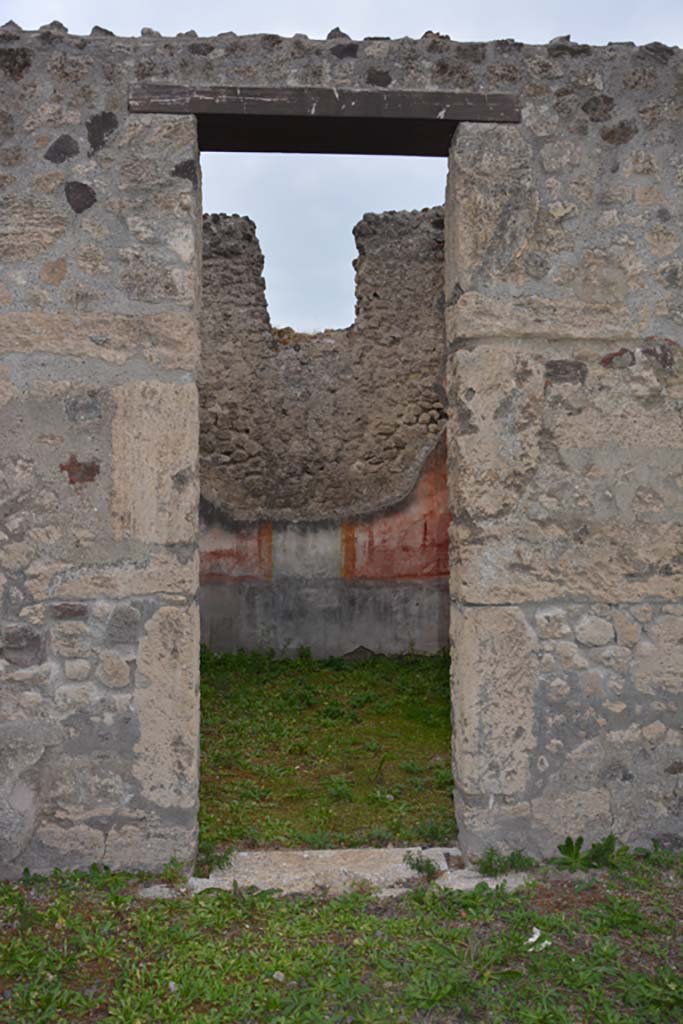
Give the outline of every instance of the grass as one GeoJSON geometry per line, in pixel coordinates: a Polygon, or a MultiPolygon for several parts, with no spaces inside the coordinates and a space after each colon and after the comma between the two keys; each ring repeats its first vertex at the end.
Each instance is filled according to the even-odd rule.
{"type": "Polygon", "coordinates": [[[211,891],[174,900],[142,901],[137,878],[95,870],[0,885],[0,1024],[268,1024],[387,1024],[391,1022],[513,1024],[671,1024],[683,1020],[683,853],[656,852],[646,857],[624,853],[616,866],[585,880],[569,875],[544,878],[514,893],[482,886],[470,893],[441,892],[426,881],[412,893],[382,905],[363,892],[334,899],[278,898],[265,893],[211,891]]]}
{"type": "MultiPolygon", "coordinates": [[[[434,868],[421,854],[407,855],[420,877],[413,892],[383,904],[360,890],[340,898],[277,898],[273,893],[207,891],[195,897],[184,894],[182,866],[171,861],[160,877],[177,888],[178,899],[143,900],[139,893],[142,877],[96,869],[0,884],[0,1024],[384,1024],[673,1024],[683,1020],[683,852],[630,853],[607,839],[584,852],[578,840],[567,840],[557,864],[570,870],[598,860],[604,870],[580,877],[538,866],[535,881],[515,893],[482,885],[469,894],[444,891],[433,886],[434,868]]],[[[240,846],[352,845],[359,843],[448,843],[454,839],[450,791],[448,669],[446,658],[372,659],[366,663],[316,662],[305,656],[283,662],[261,655],[214,656],[202,654],[202,846],[206,867],[220,859],[221,852],[240,846]]],[[[504,857],[491,849],[480,866],[490,875],[531,866],[520,852],[504,857]]]]}
{"type": "Polygon", "coordinates": [[[480,873],[487,877],[496,877],[509,872],[522,872],[532,870],[538,863],[532,858],[520,851],[516,850],[507,855],[502,855],[491,846],[478,861],[477,866],[480,873]]]}
{"type": "Polygon", "coordinates": [[[202,651],[202,736],[200,808],[201,846],[205,861],[214,862],[221,850],[252,847],[327,847],[398,844],[451,844],[455,838],[450,759],[450,709],[447,656],[374,657],[360,664],[333,658],[319,663],[304,654],[291,660],[260,654],[218,655],[202,651]]]}

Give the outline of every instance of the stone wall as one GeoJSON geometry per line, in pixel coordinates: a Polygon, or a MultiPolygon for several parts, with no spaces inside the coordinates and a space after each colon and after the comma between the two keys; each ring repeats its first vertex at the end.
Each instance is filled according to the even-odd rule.
{"type": "MultiPolygon", "coordinates": [[[[452,153],[450,194],[446,206],[446,303],[452,563],[456,807],[465,853],[473,857],[490,842],[547,854],[567,831],[594,839],[611,828],[627,841],[681,842],[681,621],[681,364],[683,243],[682,52],[658,43],[596,48],[561,39],[533,48],[509,40],[460,44],[431,31],[419,40],[283,39],[275,35],[117,39],[100,29],[76,38],[55,23],[30,34],[10,24],[0,30],[0,569],[2,585],[0,851],[3,875],[104,861],[115,867],[158,867],[171,857],[191,858],[195,840],[197,748],[197,400],[194,378],[197,357],[200,225],[195,124],[191,117],[128,114],[128,88],[134,82],[513,92],[521,99],[522,125],[460,126],[452,153]]],[[[402,468],[395,500],[407,494],[402,468]]]]}
{"type": "Polygon", "coordinates": [[[493,843],[549,855],[562,835],[583,833],[589,841],[612,831],[631,844],[680,842],[682,818],[683,561],[683,494],[680,468],[683,451],[683,318],[679,281],[683,243],[683,189],[680,98],[656,105],[634,100],[631,89],[654,74],[644,60],[627,76],[614,63],[602,69],[601,93],[568,109],[565,96],[547,98],[518,126],[460,126],[452,150],[447,211],[450,368],[450,485],[454,516],[451,577],[456,801],[462,841],[474,853],[493,843]]]}
{"type": "Polygon", "coordinates": [[[104,62],[46,33],[24,41],[6,29],[0,36],[0,391],[0,573],[2,630],[0,660],[0,876],[104,862],[114,867],[159,867],[172,856],[189,862],[195,847],[198,761],[197,462],[197,394],[194,376],[199,350],[197,326],[200,198],[196,183],[174,174],[175,167],[198,164],[194,119],[127,115],[127,68],[119,63],[115,47],[104,62]]]}
{"type": "Polygon", "coordinates": [[[357,315],[351,328],[308,335],[271,327],[266,304],[262,255],[251,220],[239,216],[205,216],[200,393],[202,631],[205,643],[222,650],[269,648],[285,654],[306,645],[318,656],[345,654],[361,646],[382,653],[442,650],[448,643],[448,520],[444,446],[445,354],[443,306],[443,213],[437,209],[367,216],[355,227],[357,315]]]}

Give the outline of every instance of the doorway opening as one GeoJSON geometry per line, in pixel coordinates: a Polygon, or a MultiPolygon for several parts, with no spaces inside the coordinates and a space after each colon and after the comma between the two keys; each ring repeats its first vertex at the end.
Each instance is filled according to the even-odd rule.
{"type": "MultiPolygon", "coordinates": [[[[205,215],[203,229],[202,369],[200,376],[201,437],[202,781],[200,809],[203,851],[274,846],[314,848],[415,844],[450,846],[455,832],[451,793],[448,631],[448,505],[446,484],[443,304],[443,160],[433,160],[430,167],[387,193],[427,207],[417,211],[379,211],[359,217],[354,227],[355,283],[351,325],[317,330],[327,312],[339,307],[335,276],[352,277],[335,253],[317,280],[305,271],[306,254],[292,241],[283,274],[305,279],[294,309],[298,331],[287,311],[277,320],[270,315],[270,271],[260,244],[261,225],[250,206],[231,205],[241,213],[205,215]],[[423,200],[413,186],[432,183],[423,200]],[[332,295],[325,294],[325,274],[332,278],[332,295]]],[[[318,174],[352,180],[367,170],[397,179],[407,158],[284,156],[252,176],[263,190],[289,165],[287,180],[301,175],[302,161],[318,161],[318,174]]],[[[203,159],[205,210],[210,205],[216,166],[203,159]]],[[[340,227],[331,219],[319,227],[330,250],[340,227]]],[[[310,184],[309,211],[332,198],[310,184]]],[[[257,171],[257,159],[237,153],[233,160],[257,171]]],[[[359,208],[358,187],[347,206],[359,208]]]]}
{"type": "MultiPolygon", "coordinates": [[[[215,653],[204,655],[206,673],[216,679],[222,657],[231,679],[226,709],[249,689],[238,663],[256,658],[256,682],[266,720],[275,723],[260,776],[273,779],[283,772],[317,771],[331,803],[354,803],[354,781],[348,778],[363,744],[344,750],[339,769],[324,760],[310,737],[287,743],[286,756],[308,763],[273,766],[272,752],[285,716],[267,685],[285,664],[273,656],[296,648],[295,679],[285,681],[282,698],[293,706],[299,734],[305,708],[315,708],[332,735],[342,733],[337,723],[357,724],[364,704],[391,710],[404,704],[421,672],[411,651],[437,649],[440,617],[428,601],[447,602],[447,544],[437,539],[448,519],[443,436],[446,416],[443,275],[443,211],[439,207],[408,213],[364,216],[357,227],[356,316],[351,328],[309,333],[273,326],[268,317],[262,278],[263,263],[253,223],[242,216],[210,216],[204,220],[203,360],[200,381],[204,640],[215,653]],[[380,694],[370,692],[367,681],[346,689],[335,676],[321,692],[305,675],[309,663],[319,685],[323,672],[359,673],[370,664],[379,674],[380,694]],[[413,644],[410,631],[419,608],[430,641],[413,644]],[[278,644],[261,634],[261,625],[286,629],[278,644]],[[235,622],[253,632],[249,642],[235,641],[235,622]],[[412,681],[395,686],[406,664],[412,681]],[[232,653],[237,643],[252,654],[232,653]],[[389,662],[409,652],[409,662],[389,662]]],[[[188,88],[143,83],[133,88],[129,105],[134,111],[196,114],[201,150],[446,156],[457,120],[519,120],[512,97],[402,92],[391,90],[188,88]]],[[[376,798],[403,808],[386,841],[405,841],[404,822],[414,820],[405,798],[409,786],[390,777],[388,753],[381,753],[373,771],[376,798]]],[[[409,741],[431,700],[424,693],[412,692],[413,714],[407,733],[384,727],[384,735],[398,741],[404,775],[420,779],[426,769],[411,753],[409,741]]],[[[261,783],[243,775],[254,768],[255,738],[246,750],[218,750],[212,765],[227,764],[259,803],[269,798],[261,783]]],[[[255,693],[247,702],[245,732],[260,726],[255,693]]],[[[211,841],[212,808],[205,792],[204,834],[211,841]]],[[[250,838],[259,842],[283,841],[283,828],[276,824],[276,834],[250,838]]],[[[328,817],[312,824],[335,841],[328,817]]],[[[434,753],[429,765],[438,767],[447,754],[434,753]]],[[[420,740],[418,752],[423,756],[430,744],[420,740]]],[[[301,828],[287,836],[300,844],[301,828]]],[[[441,720],[448,723],[448,697],[441,720]]],[[[349,839],[367,841],[367,833],[349,839]]]]}

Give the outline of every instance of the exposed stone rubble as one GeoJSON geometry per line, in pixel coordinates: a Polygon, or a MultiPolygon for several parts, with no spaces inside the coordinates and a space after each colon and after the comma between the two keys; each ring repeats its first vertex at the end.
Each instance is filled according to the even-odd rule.
{"type": "Polygon", "coordinates": [[[414,486],[428,454],[433,450],[445,424],[444,397],[445,349],[443,319],[443,212],[440,208],[411,213],[367,214],[354,230],[359,253],[356,265],[357,315],[352,327],[307,335],[271,327],[266,306],[263,261],[253,222],[244,217],[204,217],[201,399],[201,489],[205,505],[237,522],[273,518],[287,521],[340,519],[346,515],[377,511],[404,498],[414,486]]]}

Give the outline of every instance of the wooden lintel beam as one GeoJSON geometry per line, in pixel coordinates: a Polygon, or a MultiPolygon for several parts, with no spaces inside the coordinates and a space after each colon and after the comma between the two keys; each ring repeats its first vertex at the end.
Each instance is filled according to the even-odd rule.
{"type": "Polygon", "coordinates": [[[518,100],[514,94],[495,94],[388,90],[384,91],[318,88],[194,87],[143,82],[130,87],[129,111],[139,113],[194,114],[198,119],[200,149],[209,150],[235,150],[309,152],[382,153],[426,155],[446,155],[457,124],[462,121],[517,123],[522,119],[518,100]]]}

